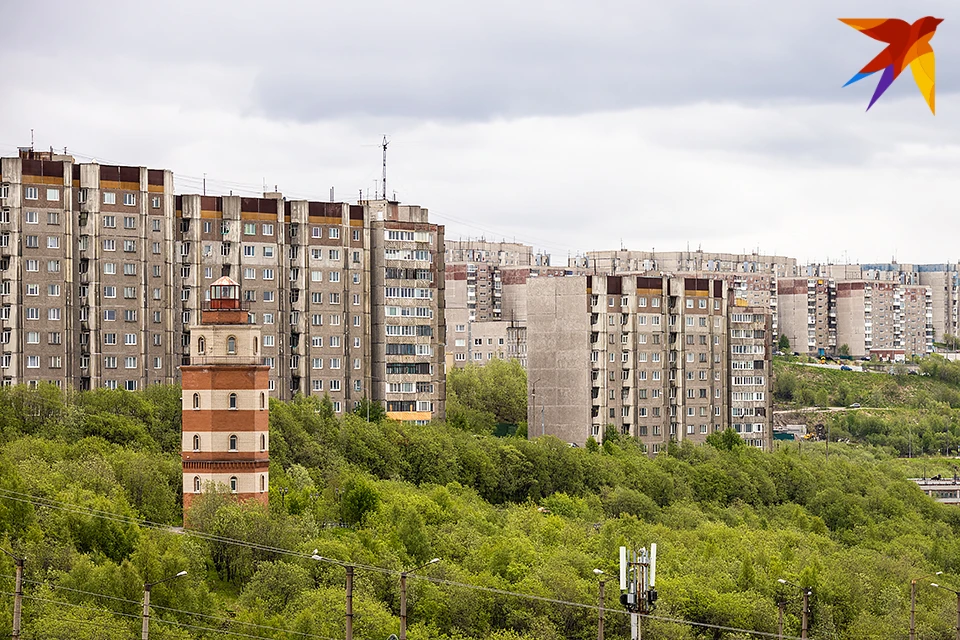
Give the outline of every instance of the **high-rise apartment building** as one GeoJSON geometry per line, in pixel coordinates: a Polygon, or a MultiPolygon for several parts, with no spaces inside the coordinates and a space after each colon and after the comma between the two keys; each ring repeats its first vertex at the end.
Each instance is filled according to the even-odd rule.
{"type": "Polygon", "coordinates": [[[659,276],[611,275],[532,279],[528,284],[528,367],[531,391],[528,422],[530,435],[539,435],[542,430],[573,444],[583,445],[591,435],[600,441],[608,424],[643,443],[652,455],[664,449],[671,440],[703,442],[709,434],[733,425],[752,446],[769,447],[771,432],[770,310],[745,306],[722,279],[659,276]]]}
{"type": "Polygon", "coordinates": [[[777,279],[794,276],[798,269],[796,259],[787,257],[763,255],[757,253],[745,254],[716,253],[700,251],[613,251],[588,252],[583,256],[570,259],[570,265],[582,269],[584,273],[615,275],[628,273],[653,275],[661,274],[674,276],[720,278],[727,282],[734,290],[736,297],[747,301],[750,306],[769,308],[771,313],[773,335],[779,334],[777,279]]]}
{"type": "Polygon", "coordinates": [[[903,285],[896,282],[855,280],[838,282],[836,286],[837,337],[838,349],[846,345],[851,355],[857,357],[871,356],[871,352],[889,353],[902,351],[904,356],[925,355],[933,351],[932,294],[930,287],[914,285],[903,285]]]}
{"type": "Polygon", "coordinates": [[[462,366],[469,362],[482,365],[493,359],[515,359],[526,367],[527,281],[531,278],[567,275],[573,270],[550,268],[548,254],[535,254],[531,246],[514,243],[467,240],[447,240],[445,246],[446,278],[447,366],[462,366]]]}
{"type": "Polygon", "coordinates": [[[172,244],[173,177],[169,171],[133,167],[75,163],[73,157],[24,149],[18,158],[0,158],[0,271],[2,282],[0,374],[4,384],[47,382],[84,389],[100,386],[133,390],[157,382],[173,382],[178,374],[173,354],[172,244]]]}
{"type": "Polygon", "coordinates": [[[836,282],[832,279],[821,277],[787,278],[778,280],[778,307],[779,335],[786,336],[793,351],[803,354],[835,353],[837,346],[836,282]]]}
{"type": "Polygon", "coordinates": [[[26,150],[17,158],[3,158],[0,167],[0,371],[4,384],[49,381],[82,389],[103,386],[133,390],[155,383],[173,383],[180,379],[179,366],[190,363],[191,330],[214,280],[226,275],[241,283],[249,321],[262,327],[262,352],[270,368],[268,387],[272,396],[289,400],[295,393],[329,395],[337,412],[349,411],[364,396],[385,403],[394,418],[420,421],[444,416],[444,278],[443,227],[429,223],[426,209],[384,201],[366,201],[357,205],[286,200],[277,192],[261,197],[174,195],[172,172],[142,168],[76,163],[72,157],[26,150]]]}

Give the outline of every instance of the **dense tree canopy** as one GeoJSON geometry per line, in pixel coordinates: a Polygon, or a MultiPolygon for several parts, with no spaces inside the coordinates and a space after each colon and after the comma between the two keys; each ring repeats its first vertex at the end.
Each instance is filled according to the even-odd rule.
{"type": "MultiPolygon", "coordinates": [[[[706,446],[679,445],[651,459],[629,438],[617,437],[592,450],[572,448],[553,438],[495,438],[437,424],[419,426],[334,415],[327,401],[302,397],[288,403],[271,401],[271,508],[235,504],[227,494],[207,492],[190,513],[191,532],[177,533],[181,521],[177,391],[64,393],[43,388],[0,390],[0,533],[6,547],[26,557],[28,582],[24,613],[25,637],[123,639],[136,635],[143,583],[187,571],[188,575],[153,588],[153,627],[158,638],[228,640],[225,631],[272,638],[291,637],[272,628],[334,638],[343,636],[343,567],[309,559],[310,554],[356,563],[355,637],[381,640],[398,631],[399,597],[396,575],[364,568],[369,565],[397,571],[442,558],[409,581],[410,640],[595,638],[596,611],[457,586],[474,585],[580,603],[596,603],[596,568],[615,574],[619,546],[658,543],[658,616],[772,632],[776,631],[778,597],[787,596],[787,633],[798,634],[800,608],[793,592],[781,592],[778,577],[813,587],[812,638],[883,638],[905,636],[911,579],[943,569],[943,582],[960,587],[960,509],[934,503],[904,476],[909,470],[886,449],[832,443],[827,461],[821,443],[764,454],[720,433],[706,446]]],[[[953,600],[925,587],[917,596],[919,637],[945,640],[953,635],[953,600]]],[[[645,637],[674,639],[747,636],[652,620],[645,622],[645,637]]],[[[615,579],[607,582],[607,637],[627,637],[628,621],[619,604],[615,579]]],[[[0,628],[10,628],[10,597],[0,596],[0,628]]],[[[12,563],[3,555],[3,576],[12,576],[12,563]]]]}

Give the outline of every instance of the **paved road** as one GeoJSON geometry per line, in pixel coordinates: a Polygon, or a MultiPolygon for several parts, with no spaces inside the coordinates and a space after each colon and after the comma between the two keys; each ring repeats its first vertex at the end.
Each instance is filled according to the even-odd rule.
{"type": "MultiPolygon", "coordinates": [[[[818,407],[803,407],[803,408],[780,410],[773,411],[774,414],[783,414],[815,412],[828,412],[851,411],[857,410],[860,408],[848,407],[828,407],[824,408],[818,407]]],[[[859,407],[865,409],[870,409],[871,411],[884,410],[893,410],[896,408],[884,407],[859,407]]]]}
{"type": "Polygon", "coordinates": [[[795,364],[803,366],[815,367],[822,368],[835,369],[839,370],[843,366],[849,366],[853,371],[857,371],[862,372],[863,370],[862,366],[854,365],[838,365],[830,364],[810,363],[806,363],[796,362],[790,364],[795,364]]]}

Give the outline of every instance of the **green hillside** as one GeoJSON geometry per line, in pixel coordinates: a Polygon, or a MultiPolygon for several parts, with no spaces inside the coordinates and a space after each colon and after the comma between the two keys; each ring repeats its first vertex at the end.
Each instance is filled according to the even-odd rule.
{"type": "MultiPolygon", "coordinates": [[[[596,610],[484,590],[480,587],[590,605],[597,601],[596,567],[615,576],[618,546],[658,544],[659,616],[721,626],[775,632],[779,577],[813,586],[812,638],[888,638],[906,634],[909,580],[939,570],[960,574],[960,510],[935,504],[903,477],[899,463],[880,451],[832,445],[828,464],[815,446],[767,455],[718,437],[715,446],[679,447],[651,461],[629,441],[609,441],[599,450],[573,449],[550,437],[536,441],[483,436],[439,425],[420,427],[333,417],[329,405],[310,399],[271,404],[272,454],[270,511],[237,505],[213,493],[191,512],[197,536],[132,521],[179,525],[178,389],[152,389],[146,394],[101,390],[63,398],[56,389],[0,389],[0,526],[6,547],[26,556],[25,638],[126,640],[138,633],[142,583],[187,570],[189,575],[154,587],[152,633],[159,638],[343,638],[343,568],[307,559],[311,552],[356,564],[355,638],[383,639],[399,630],[398,577],[376,569],[401,570],[440,556],[441,563],[428,567],[409,579],[409,638],[586,639],[596,637],[596,610]]],[[[917,620],[923,638],[951,638],[954,602],[936,589],[919,590],[917,620]]],[[[662,621],[647,621],[645,638],[741,638],[749,635],[662,621]]],[[[628,636],[614,577],[607,583],[607,637],[628,636]]],[[[3,559],[7,586],[0,601],[0,627],[10,629],[12,562],[3,559]]],[[[787,591],[787,631],[799,635],[799,607],[795,593],[787,591]]]]}

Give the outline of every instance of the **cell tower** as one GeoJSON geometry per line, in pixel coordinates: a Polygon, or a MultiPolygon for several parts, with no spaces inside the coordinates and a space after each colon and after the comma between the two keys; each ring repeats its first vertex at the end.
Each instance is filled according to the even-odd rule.
{"type": "Polygon", "coordinates": [[[656,608],[657,593],[655,589],[656,554],[656,544],[652,543],[649,552],[645,547],[633,552],[626,547],[620,546],[620,588],[621,592],[620,601],[631,615],[631,640],[640,640],[642,633],[640,616],[650,614],[656,608]]]}

